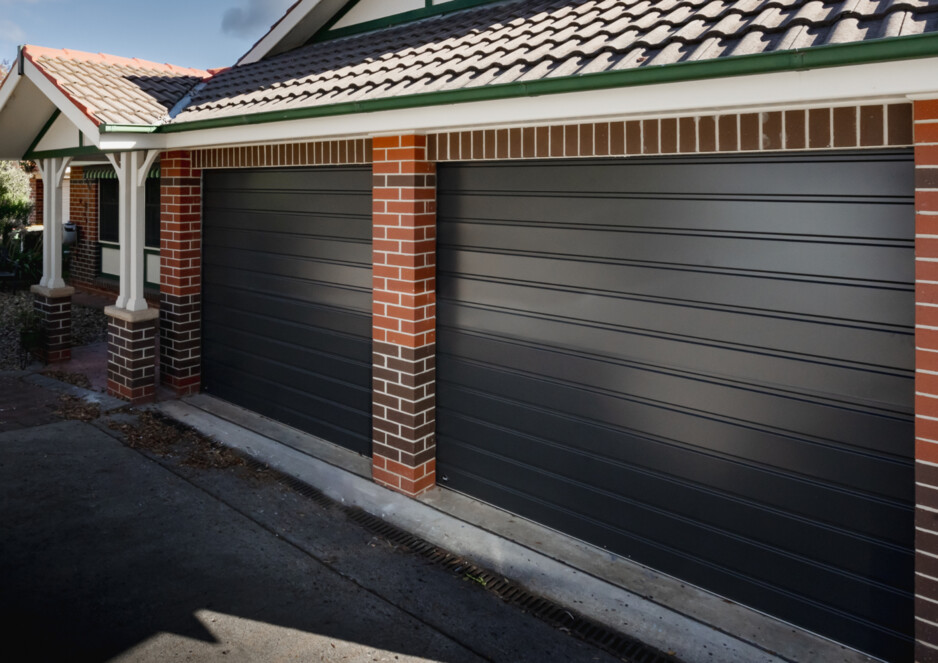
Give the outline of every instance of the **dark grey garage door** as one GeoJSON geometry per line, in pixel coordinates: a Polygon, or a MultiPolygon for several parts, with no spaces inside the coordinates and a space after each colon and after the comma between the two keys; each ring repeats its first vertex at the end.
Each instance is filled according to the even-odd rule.
{"type": "Polygon", "coordinates": [[[204,184],[203,384],[205,391],[364,454],[371,454],[371,169],[333,169],[270,169],[206,172],[204,184]]]}
{"type": "Polygon", "coordinates": [[[911,660],[913,528],[913,231],[911,154],[905,153],[457,165],[440,167],[438,398],[439,472],[445,484],[746,604],[890,660],[911,660]]]}

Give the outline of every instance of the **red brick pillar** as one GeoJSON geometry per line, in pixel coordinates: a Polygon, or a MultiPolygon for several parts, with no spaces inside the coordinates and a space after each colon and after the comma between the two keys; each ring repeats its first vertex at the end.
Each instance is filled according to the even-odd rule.
{"type": "Polygon", "coordinates": [[[373,144],[373,474],[375,481],[411,496],[418,495],[435,485],[435,307],[436,246],[436,185],[435,164],[428,161],[426,136],[375,137],[373,144]]]}
{"type": "Polygon", "coordinates": [[[156,384],[156,335],[158,311],[151,308],[143,311],[133,312],[108,306],[105,311],[109,318],[107,382],[107,390],[110,395],[127,400],[134,404],[145,403],[154,400],[156,384]]]}
{"type": "Polygon", "coordinates": [[[74,289],[70,287],[51,289],[37,285],[31,287],[34,298],[34,309],[38,319],[40,336],[37,349],[41,360],[46,363],[55,363],[68,361],[71,357],[72,337],[71,302],[74,289]]]}
{"type": "Polygon", "coordinates": [[[916,641],[915,660],[919,663],[938,663],[938,238],[938,163],[938,100],[914,102],[916,214],[916,396],[915,400],[916,422],[916,490],[915,633],[916,641]]]}
{"type": "Polygon", "coordinates": [[[161,156],[161,265],[160,310],[160,370],[161,382],[171,387],[180,395],[196,393],[200,390],[201,378],[201,281],[202,193],[201,170],[193,167],[191,152],[165,152],[161,156]]]}
{"type": "Polygon", "coordinates": [[[67,217],[78,226],[78,242],[71,247],[70,282],[80,284],[93,285],[100,269],[100,259],[98,241],[98,180],[84,180],[84,168],[72,165],[70,179],[70,205],[67,217]]]}
{"type": "Polygon", "coordinates": [[[31,201],[33,204],[33,209],[29,220],[31,224],[42,224],[44,217],[44,189],[43,180],[36,176],[39,174],[34,172],[30,182],[31,201]]]}

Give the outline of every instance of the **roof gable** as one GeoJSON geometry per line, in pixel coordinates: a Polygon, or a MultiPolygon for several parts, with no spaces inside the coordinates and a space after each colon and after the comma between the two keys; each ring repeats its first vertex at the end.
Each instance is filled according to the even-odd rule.
{"type": "Polygon", "coordinates": [[[61,49],[53,49],[29,45],[22,48],[22,55],[95,125],[110,124],[150,126],[163,123],[173,106],[194,86],[211,75],[207,71],[114,56],[61,49]]]}
{"type": "Polygon", "coordinates": [[[265,58],[292,50],[304,44],[348,4],[348,0],[297,0],[277,22],[237,62],[238,66],[257,62],[265,58]]]}
{"type": "Polygon", "coordinates": [[[479,5],[508,1],[504,0],[297,0],[268,32],[238,61],[237,65],[250,64],[292,50],[312,41],[319,41],[382,28],[479,5]]]}

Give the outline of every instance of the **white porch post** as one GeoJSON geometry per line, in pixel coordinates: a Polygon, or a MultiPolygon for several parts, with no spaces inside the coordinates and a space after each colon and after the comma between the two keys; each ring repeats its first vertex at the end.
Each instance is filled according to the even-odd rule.
{"type": "Polygon", "coordinates": [[[143,311],[148,308],[144,295],[145,261],[144,247],[145,243],[145,186],[147,174],[159,153],[155,151],[136,151],[115,155],[106,155],[114,166],[119,180],[119,227],[120,245],[119,296],[116,303],[116,308],[132,312],[143,311]]]}
{"type": "Polygon", "coordinates": [[[120,288],[116,305],[105,308],[105,313],[110,317],[108,355],[108,393],[136,404],[154,398],[156,383],[156,343],[158,308],[149,308],[144,296],[145,199],[145,184],[148,171],[159,155],[157,151],[135,151],[119,154],[107,154],[108,158],[115,168],[119,182],[120,288]]]}
{"type": "Polygon", "coordinates": [[[62,224],[64,216],[63,201],[63,182],[67,167],[71,161],[71,157],[42,159],[38,161],[37,165],[42,175],[44,185],[43,190],[43,275],[39,285],[52,290],[66,287],[62,276],[62,247],[63,235],[62,224]]]}

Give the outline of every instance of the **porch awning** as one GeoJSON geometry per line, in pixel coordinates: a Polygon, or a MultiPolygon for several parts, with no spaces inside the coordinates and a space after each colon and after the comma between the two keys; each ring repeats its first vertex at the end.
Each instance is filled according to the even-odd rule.
{"type": "MultiPolygon", "coordinates": [[[[83,170],[83,179],[89,180],[106,179],[117,179],[116,172],[112,166],[108,165],[102,165],[98,166],[85,166],[83,170]]],[[[147,176],[149,178],[160,178],[160,164],[156,163],[151,168],[147,176]]]]}

